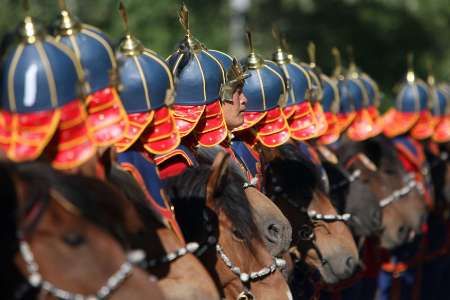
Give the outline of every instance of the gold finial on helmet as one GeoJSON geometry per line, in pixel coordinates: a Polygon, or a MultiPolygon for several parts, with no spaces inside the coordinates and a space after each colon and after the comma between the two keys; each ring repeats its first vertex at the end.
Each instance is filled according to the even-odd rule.
{"type": "Polygon", "coordinates": [[[251,30],[247,29],[246,34],[247,39],[249,48],[249,54],[247,60],[247,68],[250,69],[255,69],[260,68],[263,64],[263,59],[261,58],[255,53],[253,45],[251,30]]]}
{"type": "Polygon", "coordinates": [[[27,0],[23,0],[22,2],[23,10],[25,14],[25,17],[23,22],[19,29],[19,34],[23,39],[26,43],[31,44],[35,43],[42,33],[41,27],[37,24],[35,24],[32,18],[29,14],[30,8],[29,1],[27,0]]]}
{"type": "Polygon", "coordinates": [[[291,63],[294,61],[294,57],[292,53],[286,38],[283,34],[281,41],[282,48],[287,54],[288,61],[291,63]]]}
{"type": "Polygon", "coordinates": [[[339,49],[337,47],[333,47],[331,51],[335,61],[335,68],[333,74],[333,76],[339,79],[342,77],[342,70],[341,57],[339,49]]]}
{"type": "Polygon", "coordinates": [[[436,81],[434,76],[433,73],[431,57],[430,59],[429,56],[426,62],[427,73],[428,73],[427,79],[427,83],[432,87],[434,87],[436,85],[436,81]]]}
{"type": "Polygon", "coordinates": [[[406,77],[406,80],[411,83],[413,83],[415,80],[415,75],[413,66],[414,56],[412,52],[409,52],[407,55],[407,65],[408,69],[406,77]]]}
{"type": "Polygon", "coordinates": [[[349,66],[348,73],[353,79],[357,79],[359,76],[358,68],[357,68],[354,56],[353,46],[349,45],[346,50],[347,50],[347,53],[349,61],[349,66]]]}
{"type": "Polygon", "coordinates": [[[308,44],[307,49],[308,54],[310,63],[309,63],[311,68],[315,68],[316,66],[316,47],[314,42],[310,41],[308,44]]]}
{"type": "Polygon", "coordinates": [[[59,35],[71,35],[75,34],[81,29],[81,25],[79,21],[71,15],[67,7],[65,0],[58,0],[59,7],[61,11],[59,15],[56,23],[57,33],[59,35]]]}
{"type": "Polygon", "coordinates": [[[182,3],[178,13],[178,18],[179,22],[183,28],[186,33],[184,43],[192,50],[196,51],[200,50],[206,47],[202,44],[191,35],[191,34],[189,18],[189,11],[185,3],[182,3]]]}
{"type": "Polygon", "coordinates": [[[284,64],[289,62],[289,58],[287,53],[285,53],[285,52],[282,45],[282,39],[280,31],[278,27],[274,24],[273,23],[272,30],[272,35],[278,44],[277,50],[273,54],[273,60],[278,64],[284,64]]]}
{"type": "Polygon", "coordinates": [[[144,47],[141,42],[132,35],[129,30],[128,17],[128,15],[125,6],[121,0],[119,3],[119,12],[121,16],[122,19],[125,32],[125,36],[120,43],[119,48],[122,53],[126,55],[132,56],[136,56],[140,54],[141,54],[144,49],[144,47]]]}

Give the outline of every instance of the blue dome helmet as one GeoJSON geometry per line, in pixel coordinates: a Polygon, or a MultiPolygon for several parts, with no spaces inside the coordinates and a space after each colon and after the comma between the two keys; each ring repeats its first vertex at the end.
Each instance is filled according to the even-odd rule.
{"type": "Polygon", "coordinates": [[[427,85],[421,80],[417,78],[413,69],[412,54],[408,54],[408,69],[405,80],[400,87],[400,90],[396,99],[396,105],[385,113],[383,116],[384,128],[384,134],[389,137],[393,137],[404,134],[413,129],[423,115],[422,121],[420,126],[416,128],[414,135],[417,138],[421,139],[433,132],[429,130],[422,130],[425,128],[421,125],[428,126],[429,121],[428,98],[429,98],[427,85]]]}
{"type": "Polygon", "coordinates": [[[247,109],[244,115],[244,124],[235,131],[241,131],[253,127],[256,133],[257,140],[264,145],[268,147],[275,147],[284,143],[288,140],[290,135],[287,123],[280,106],[285,103],[286,93],[285,81],[282,75],[282,72],[276,64],[272,62],[264,61],[260,56],[255,53],[250,32],[248,30],[247,35],[250,52],[247,58],[242,61],[251,76],[244,80],[243,92],[247,99],[247,109]]]}
{"type": "Polygon", "coordinates": [[[186,136],[195,130],[195,142],[206,147],[212,147],[222,142],[227,136],[227,130],[220,103],[220,93],[221,87],[225,80],[226,73],[222,65],[217,58],[210,53],[203,44],[202,44],[191,35],[189,24],[189,13],[184,3],[179,10],[179,20],[186,33],[177,50],[167,58],[168,65],[175,79],[175,98],[173,107],[178,129],[182,137],[186,136]]]}
{"type": "Polygon", "coordinates": [[[87,123],[93,135],[94,140],[98,146],[105,147],[111,146],[121,139],[127,125],[125,112],[121,104],[116,88],[117,67],[111,43],[106,35],[98,29],[92,26],[80,23],[69,11],[66,6],[64,0],[60,1],[60,10],[54,29],[55,39],[60,42],[71,48],[83,69],[84,77],[84,90],[86,98],[86,107],[88,114],[88,119],[87,123]]]}
{"type": "Polygon", "coordinates": [[[273,59],[278,65],[287,81],[287,97],[286,104],[283,110],[288,122],[290,129],[292,138],[300,141],[310,139],[317,136],[319,132],[318,122],[309,98],[312,90],[312,81],[309,74],[310,70],[294,62],[293,56],[290,56],[286,51],[286,42],[283,43],[279,32],[274,28],[272,31],[275,39],[279,42],[276,50],[273,54],[273,59]]]}
{"type": "Polygon", "coordinates": [[[140,41],[131,34],[128,28],[128,20],[125,8],[121,2],[120,9],[125,25],[125,35],[122,39],[116,51],[118,67],[119,92],[129,120],[129,127],[124,136],[117,144],[117,149],[120,153],[126,151],[139,140],[143,148],[152,154],[164,154],[173,150],[179,145],[180,137],[176,127],[175,122],[169,107],[173,103],[174,91],[174,83],[171,71],[164,59],[151,50],[145,48],[140,41]]]}
{"type": "Polygon", "coordinates": [[[0,119],[0,145],[10,160],[17,161],[34,160],[43,155],[58,169],[69,169],[77,167],[85,162],[95,154],[96,148],[90,137],[86,124],[84,107],[80,99],[80,84],[82,76],[82,70],[73,53],[70,49],[56,41],[39,27],[30,16],[26,16],[19,29],[21,40],[18,45],[10,49],[2,65],[2,89],[0,119]]]}

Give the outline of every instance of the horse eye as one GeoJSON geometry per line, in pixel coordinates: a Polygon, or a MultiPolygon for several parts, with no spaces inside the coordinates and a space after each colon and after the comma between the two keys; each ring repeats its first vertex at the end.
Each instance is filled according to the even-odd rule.
{"type": "Polygon", "coordinates": [[[63,236],[63,241],[68,245],[74,247],[80,246],[86,242],[85,238],[80,233],[76,233],[72,232],[63,236]]]}
{"type": "Polygon", "coordinates": [[[234,228],[233,228],[232,232],[234,237],[239,240],[244,240],[244,238],[240,231],[234,228]]]}
{"type": "Polygon", "coordinates": [[[392,176],[397,174],[397,170],[390,168],[386,168],[388,169],[385,169],[382,171],[388,175],[391,175],[392,176]]]}

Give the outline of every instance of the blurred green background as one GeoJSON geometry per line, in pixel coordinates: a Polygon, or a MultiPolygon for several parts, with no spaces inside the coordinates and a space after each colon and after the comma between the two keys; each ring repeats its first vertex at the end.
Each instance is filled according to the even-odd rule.
{"type": "MultiPolygon", "coordinates": [[[[245,41],[243,29],[248,26],[252,31],[255,46],[259,52],[269,58],[275,46],[271,33],[272,24],[276,23],[286,35],[293,53],[302,60],[306,59],[306,46],[309,41],[316,42],[318,63],[326,73],[331,73],[334,64],[330,51],[331,47],[336,46],[340,48],[346,61],[345,48],[349,45],[353,45],[357,64],[378,81],[385,95],[384,100],[388,102],[392,99],[394,85],[402,80],[406,70],[406,54],[411,51],[415,56],[415,69],[420,77],[425,78],[427,73],[427,61],[432,60],[434,73],[439,80],[450,80],[450,4],[448,0],[238,0],[185,0],[190,11],[192,33],[209,48],[229,51],[239,57],[245,54],[245,41]]],[[[148,47],[158,52],[165,57],[174,51],[183,34],[177,19],[177,12],[181,2],[177,0],[124,0],[129,16],[130,29],[148,47]]],[[[113,42],[117,42],[123,33],[123,26],[117,11],[119,0],[67,0],[67,5],[82,21],[97,26],[108,33],[113,42]]],[[[21,0],[0,0],[0,36],[12,30],[23,16],[21,0]]],[[[30,0],[31,14],[47,24],[52,23],[58,11],[58,0],[30,0]]]]}

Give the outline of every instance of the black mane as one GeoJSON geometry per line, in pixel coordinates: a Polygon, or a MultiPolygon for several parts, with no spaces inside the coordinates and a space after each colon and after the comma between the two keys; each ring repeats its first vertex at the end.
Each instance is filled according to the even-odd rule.
{"type": "Polygon", "coordinates": [[[265,168],[265,185],[266,191],[269,197],[277,197],[283,195],[296,202],[302,207],[307,207],[312,200],[314,191],[322,190],[320,176],[318,168],[308,159],[301,154],[295,145],[291,144],[285,144],[276,148],[280,155],[272,161],[266,163],[265,168]]]}
{"type": "MultiPolygon", "coordinates": [[[[206,186],[210,170],[210,163],[207,157],[199,157],[200,165],[195,168],[187,168],[185,172],[178,176],[170,178],[166,181],[168,194],[170,198],[174,203],[177,220],[182,228],[187,240],[192,240],[195,235],[204,232],[203,212],[206,204],[206,186]]],[[[217,211],[223,211],[233,224],[234,228],[243,239],[248,242],[254,238],[259,236],[250,205],[243,190],[244,178],[239,174],[229,169],[216,192],[214,196],[214,209],[217,211]]]]}

